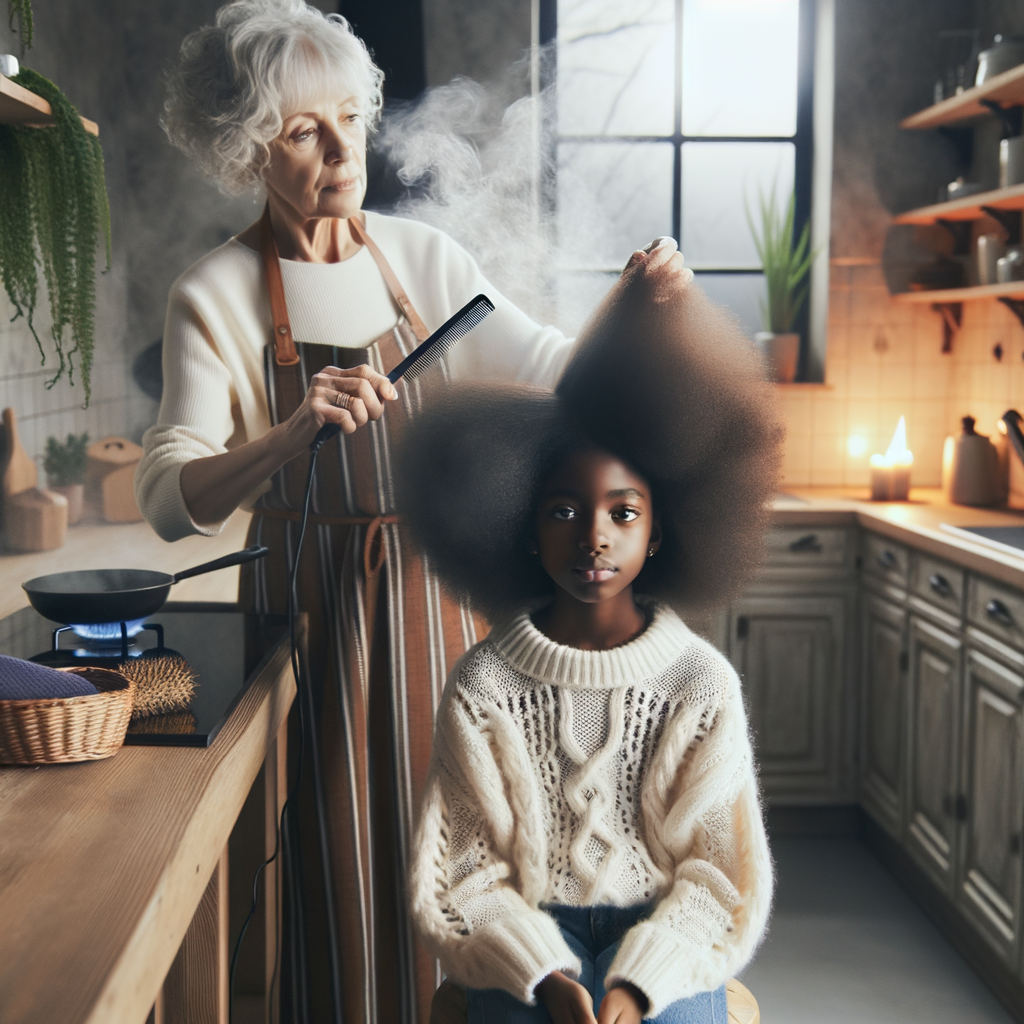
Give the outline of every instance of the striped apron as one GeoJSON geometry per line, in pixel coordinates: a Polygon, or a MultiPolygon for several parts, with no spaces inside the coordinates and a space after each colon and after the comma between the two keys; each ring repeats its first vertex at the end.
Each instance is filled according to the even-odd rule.
{"type": "MultiPolygon", "coordinates": [[[[283,965],[283,1019],[327,1021],[326,1001],[332,971],[341,990],[344,1024],[428,1024],[430,999],[440,979],[438,965],[416,940],[407,910],[406,873],[413,821],[427,773],[435,712],[449,668],[488,628],[471,611],[445,595],[423,558],[412,549],[395,516],[391,475],[392,446],[434,389],[444,386],[448,371],[443,361],[415,380],[398,384],[399,400],[387,403],[383,418],[328,442],[319,453],[297,585],[300,609],[308,615],[308,666],[326,816],[323,826],[331,868],[324,880],[317,854],[316,810],[309,749],[296,820],[302,854],[287,869],[285,900],[299,901],[303,924],[288,942],[294,960],[283,965]],[[339,963],[330,963],[323,906],[329,895],[336,910],[339,963]]],[[[344,368],[364,363],[385,374],[429,334],[381,252],[354,216],[348,221],[353,237],[370,250],[402,314],[397,326],[363,349],[293,342],[276,248],[266,212],[261,227],[261,249],[273,316],[274,342],[265,348],[265,381],[272,424],[284,422],[302,402],[312,376],[328,365],[344,368]]],[[[269,546],[269,557],[243,567],[240,600],[247,611],[284,614],[308,466],[305,452],[280,469],[255,509],[249,540],[269,546]]]]}

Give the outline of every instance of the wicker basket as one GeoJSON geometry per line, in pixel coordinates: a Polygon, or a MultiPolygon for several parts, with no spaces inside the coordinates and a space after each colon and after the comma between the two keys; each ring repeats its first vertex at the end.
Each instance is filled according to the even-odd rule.
{"type": "Polygon", "coordinates": [[[122,747],[131,715],[135,687],[121,673],[110,669],[89,666],[61,669],[86,678],[100,693],[68,698],[0,700],[0,764],[35,764],[73,762],[106,758],[122,747]]]}

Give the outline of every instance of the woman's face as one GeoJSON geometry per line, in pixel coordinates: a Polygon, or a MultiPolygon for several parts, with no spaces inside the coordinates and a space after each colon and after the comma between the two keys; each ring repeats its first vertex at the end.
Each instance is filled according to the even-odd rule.
{"type": "Polygon", "coordinates": [[[646,480],[612,454],[596,448],[573,453],[545,480],[535,521],[536,545],[543,567],[558,587],[584,603],[596,603],[615,596],[630,586],[643,567],[652,547],[656,550],[660,542],[660,532],[655,522],[650,487],[646,480]]]}
{"type": "Polygon", "coordinates": [[[347,218],[360,210],[366,189],[366,133],[363,102],[357,96],[340,100],[326,98],[286,117],[280,135],[270,144],[270,163],[264,174],[264,182],[268,192],[294,213],[296,219],[347,218]]]}

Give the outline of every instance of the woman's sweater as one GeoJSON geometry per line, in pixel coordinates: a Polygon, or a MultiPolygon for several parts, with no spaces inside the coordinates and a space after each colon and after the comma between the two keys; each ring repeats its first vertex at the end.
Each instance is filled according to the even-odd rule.
{"type": "MultiPolygon", "coordinates": [[[[179,278],[170,292],[163,344],[163,395],[157,424],[144,435],[145,454],[135,477],[136,498],[143,515],[166,541],[192,533],[217,534],[223,525],[199,526],[193,522],[181,496],[179,478],[182,466],[191,459],[213,455],[265,433],[270,426],[263,374],[262,351],[272,338],[271,313],[259,254],[233,238],[201,259],[179,278]]],[[[469,254],[443,232],[415,221],[366,213],[367,230],[386,257],[429,330],[434,330],[481,291],[494,301],[496,309],[450,352],[447,362],[456,378],[518,380],[553,387],[568,353],[570,343],[554,327],[541,328],[492,287],[469,254]]],[[[365,247],[340,263],[318,264],[281,260],[283,281],[294,337],[299,341],[362,349],[395,326],[400,313],[371,254],[365,247]]]]}
{"type": "Polygon", "coordinates": [[[676,1000],[720,986],[748,962],[763,933],[771,904],[772,876],[738,677],[723,656],[693,633],[665,606],[649,602],[650,624],[638,638],[618,648],[597,652],[561,646],[547,639],[523,612],[464,655],[451,674],[438,711],[431,764],[411,873],[413,916],[449,977],[468,988],[502,988],[529,1003],[537,983],[553,971],[578,972],[580,965],[541,903],[630,906],[656,900],[652,915],[626,933],[605,982],[629,981],[647,995],[652,1017],[676,1000]]]}

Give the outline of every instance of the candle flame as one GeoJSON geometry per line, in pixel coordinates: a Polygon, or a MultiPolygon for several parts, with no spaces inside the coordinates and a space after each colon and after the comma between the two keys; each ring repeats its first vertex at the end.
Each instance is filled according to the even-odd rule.
{"type": "Polygon", "coordinates": [[[913,455],[906,445],[906,433],[905,418],[901,416],[889,446],[884,456],[879,454],[871,455],[870,465],[875,468],[909,467],[913,462],[913,455]]]}

